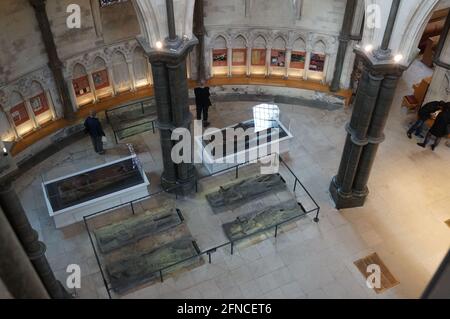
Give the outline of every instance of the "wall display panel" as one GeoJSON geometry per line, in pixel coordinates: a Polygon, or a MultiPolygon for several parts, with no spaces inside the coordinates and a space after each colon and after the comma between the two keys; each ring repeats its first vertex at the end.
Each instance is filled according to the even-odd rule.
{"type": "Polygon", "coordinates": [[[18,105],[17,105],[10,110],[10,113],[16,127],[17,127],[25,123],[30,120],[29,114],[28,113],[24,102],[18,105]]]}
{"type": "Polygon", "coordinates": [[[311,56],[311,60],[309,70],[312,71],[318,72],[322,72],[324,71],[325,61],[325,56],[326,55],[313,53],[311,56]]]}
{"type": "Polygon", "coordinates": [[[291,57],[290,69],[291,68],[300,69],[304,69],[305,67],[306,56],[306,52],[302,51],[293,51],[291,57]]]}
{"type": "Polygon", "coordinates": [[[233,49],[232,65],[235,66],[246,66],[247,60],[247,49],[233,49]]]}
{"type": "Polygon", "coordinates": [[[42,93],[30,99],[30,104],[33,111],[36,116],[37,116],[46,112],[49,110],[49,105],[45,93],[42,93]]]}
{"type": "Polygon", "coordinates": [[[228,58],[227,49],[214,49],[213,52],[213,66],[216,67],[227,66],[228,60],[228,58]]]}
{"type": "Polygon", "coordinates": [[[252,65],[257,66],[265,66],[266,64],[266,49],[252,49],[252,57],[251,61],[252,65]]]}
{"type": "Polygon", "coordinates": [[[73,86],[77,97],[83,96],[91,92],[91,90],[89,84],[88,76],[84,76],[73,80],[73,86]]]}
{"type": "Polygon", "coordinates": [[[271,66],[276,67],[285,67],[286,65],[286,54],[285,50],[272,50],[271,53],[271,66]]]}
{"type": "Polygon", "coordinates": [[[95,72],[92,74],[93,80],[95,87],[96,90],[99,90],[110,86],[110,84],[107,70],[106,69],[99,71],[95,72]]]}

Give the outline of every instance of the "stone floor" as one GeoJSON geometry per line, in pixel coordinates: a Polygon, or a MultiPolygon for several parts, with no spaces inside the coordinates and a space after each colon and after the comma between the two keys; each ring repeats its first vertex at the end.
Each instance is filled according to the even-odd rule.
{"type": "MultiPolygon", "coordinates": [[[[450,230],[444,222],[450,218],[450,149],[443,144],[434,152],[417,147],[416,141],[406,138],[405,129],[415,116],[403,112],[400,107],[401,99],[405,94],[410,94],[412,83],[416,83],[430,71],[414,64],[399,85],[386,130],[386,141],[380,148],[369,184],[371,192],[365,208],[336,211],[328,192],[330,180],[337,172],[345,137],[344,126],[352,113],[347,110],[329,111],[316,109],[303,105],[280,105],[283,123],[291,130],[295,137],[291,150],[284,157],[321,206],[321,221],[317,224],[308,217],[297,222],[295,227],[275,238],[269,238],[256,244],[238,248],[232,257],[228,248],[220,249],[213,257],[213,262],[170,278],[165,281],[131,293],[123,298],[419,298],[450,246],[450,230]],[[401,284],[379,296],[366,287],[364,279],[352,262],[376,251],[401,284]]],[[[78,225],[62,231],[56,229],[46,210],[41,186],[41,182],[125,156],[128,149],[112,145],[112,133],[108,130],[109,140],[107,156],[101,157],[95,155],[87,138],[60,152],[31,170],[17,181],[15,186],[31,222],[47,246],[47,256],[58,278],[65,284],[67,275],[66,269],[69,264],[80,264],[82,272],[82,288],[76,292],[80,298],[108,298],[89,239],[83,225],[78,225]]],[[[145,170],[151,176],[153,192],[158,190],[158,176],[162,169],[158,134],[145,133],[125,141],[136,144],[145,170]]],[[[240,102],[236,103],[219,103],[211,109],[211,123],[217,127],[224,127],[251,117],[251,107],[256,103],[240,102]]],[[[192,234],[199,225],[191,222],[190,226],[192,234]]]]}

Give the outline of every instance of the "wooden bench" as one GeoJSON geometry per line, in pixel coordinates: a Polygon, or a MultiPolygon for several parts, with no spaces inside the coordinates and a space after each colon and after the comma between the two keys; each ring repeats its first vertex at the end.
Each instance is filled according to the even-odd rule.
{"type": "Polygon", "coordinates": [[[429,77],[424,79],[418,84],[413,85],[413,89],[414,91],[413,95],[404,96],[401,107],[405,107],[410,111],[412,111],[417,112],[422,105],[423,103],[431,83],[431,77],[429,77]]]}

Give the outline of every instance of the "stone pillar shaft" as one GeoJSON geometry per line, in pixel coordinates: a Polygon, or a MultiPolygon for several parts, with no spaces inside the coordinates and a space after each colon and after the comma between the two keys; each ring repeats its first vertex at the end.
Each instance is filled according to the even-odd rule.
{"type": "Polygon", "coordinates": [[[347,129],[347,137],[338,173],[331,183],[330,192],[338,209],[358,207],[363,206],[368,193],[367,184],[379,145],[384,139],[384,130],[392,103],[399,78],[404,70],[401,65],[380,64],[374,63],[375,58],[367,55],[360,51],[355,52],[362,57],[365,65],[355,101],[352,117],[347,129]]]}
{"type": "Polygon", "coordinates": [[[4,215],[3,211],[0,206],[0,277],[10,293],[14,298],[21,299],[48,299],[49,296],[39,277],[34,269],[9,223],[8,219],[4,215]]]}
{"type": "Polygon", "coordinates": [[[198,40],[197,51],[196,49],[197,57],[197,80],[206,80],[206,74],[205,69],[206,71],[205,50],[205,37],[204,14],[204,0],[196,0],[194,10],[194,34],[198,40]]]}
{"type": "Polygon", "coordinates": [[[368,144],[364,148],[361,162],[360,162],[354,184],[354,191],[359,196],[367,196],[368,192],[367,185],[372,168],[379,145],[384,141],[384,131],[393,100],[398,81],[398,76],[386,76],[383,81],[375,110],[373,114],[368,134],[368,144]]]}
{"type": "Polygon", "coordinates": [[[347,3],[344,16],[343,24],[339,41],[339,45],[336,60],[334,73],[330,89],[333,93],[340,89],[340,82],[342,75],[343,67],[346,54],[353,24],[355,11],[357,4],[357,0],[347,0],[347,3]]]}
{"type": "Polygon", "coordinates": [[[69,298],[69,294],[64,289],[59,281],[57,281],[51,268],[45,256],[45,252],[46,248],[44,244],[38,240],[38,234],[32,227],[21,204],[21,203],[10,182],[5,182],[0,185],[0,205],[9,221],[35,269],[46,289],[52,298],[57,299],[69,298]]]}
{"type": "Polygon", "coordinates": [[[64,111],[64,117],[70,120],[74,118],[74,109],[71,102],[69,90],[65,81],[64,82],[63,68],[63,64],[59,58],[50,24],[46,10],[46,0],[28,0],[34,9],[37,20],[45,47],[49,62],[49,66],[53,74],[55,82],[64,111]]]}

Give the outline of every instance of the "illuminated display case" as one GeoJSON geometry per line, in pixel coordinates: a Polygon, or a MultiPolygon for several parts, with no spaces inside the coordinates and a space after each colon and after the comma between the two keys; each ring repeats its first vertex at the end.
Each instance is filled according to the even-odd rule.
{"type": "Polygon", "coordinates": [[[61,228],[82,221],[84,216],[114,207],[149,195],[148,188],[150,184],[146,175],[137,159],[136,154],[132,156],[66,176],[57,179],[44,182],[42,186],[49,215],[53,217],[57,228],[61,228]]]}

